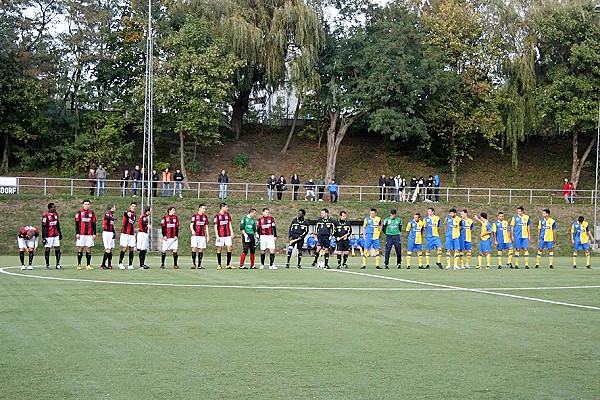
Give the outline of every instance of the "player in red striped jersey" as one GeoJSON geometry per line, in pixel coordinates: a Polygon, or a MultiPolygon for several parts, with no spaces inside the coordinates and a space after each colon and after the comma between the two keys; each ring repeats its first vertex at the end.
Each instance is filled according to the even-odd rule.
{"type": "Polygon", "coordinates": [[[166,215],[161,219],[162,235],[162,245],[161,264],[160,269],[165,269],[164,263],[166,258],[166,252],[170,249],[173,253],[173,269],[180,269],[177,264],[178,256],[178,244],[179,226],[180,226],[178,218],[175,214],[176,212],[176,208],[172,206],[169,207],[166,215]]]}
{"type": "Polygon", "coordinates": [[[78,264],[76,269],[81,270],[82,268],[81,263],[83,255],[83,249],[85,246],[86,252],[86,270],[92,270],[91,261],[91,249],[94,245],[94,241],[96,237],[96,217],[94,212],[90,208],[90,201],[86,199],[82,203],[82,208],[75,215],[75,229],[76,237],[77,259],[78,264]]]}
{"type": "Polygon", "coordinates": [[[137,218],[136,213],[137,203],[132,202],[128,210],[123,213],[122,225],[120,239],[120,245],[122,248],[119,258],[119,269],[125,269],[124,265],[122,264],[126,251],[129,250],[129,262],[128,269],[133,270],[134,249],[136,245],[135,232],[135,222],[137,218]]]}
{"type": "Polygon", "coordinates": [[[18,246],[19,250],[19,254],[21,265],[21,270],[25,270],[26,268],[24,264],[25,252],[29,253],[28,254],[28,270],[33,270],[32,261],[33,263],[34,253],[37,248],[38,244],[39,231],[35,227],[31,226],[26,226],[21,228],[17,235],[18,246]]]}
{"type": "Polygon", "coordinates": [[[270,214],[269,208],[263,208],[263,215],[257,220],[257,229],[260,241],[261,261],[260,269],[265,269],[265,255],[267,248],[270,254],[270,258],[269,269],[273,270],[278,268],[274,265],[275,255],[275,248],[276,250],[275,242],[277,237],[275,219],[270,214]]]}
{"type": "Polygon", "coordinates": [[[56,209],[55,203],[48,203],[48,211],[42,216],[42,237],[45,248],[45,253],[46,269],[51,269],[49,263],[50,251],[51,247],[55,249],[56,264],[55,269],[63,269],[60,265],[61,252],[60,247],[60,241],[62,238],[59,219],[56,209]]]}
{"type": "Polygon", "coordinates": [[[151,227],[149,217],[151,213],[150,207],[146,207],[143,212],[139,219],[138,226],[137,240],[136,242],[139,253],[139,257],[140,265],[139,269],[150,269],[145,263],[146,254],[149,249],[149,234],[151,227]]]}
{"type": "Polygon", "coordinates": [[[106,211],[103,216],[103,228],[102,237],[104,248],[104,253],[102,263],[100,267],[101,270],[112,269],[112,260],[114,245],[114,240],[116,236],[115,229],[115,222],[114,213],[116,210],[116,206],[113,204],[109,204],[106,211]]]}
{"type": "Polygon", "coordinates": [[[206,213],[206,207],[203,203],[198,206],[198,211],[191,219],[190,225],[191,235],[192,265],[191,269],[196,269],[196,259],[198,255],[198,268],[203,269],[205,268],[202,262],[203,256],[203,252],[206,247],[209,240],[209,234],[208,225],[209,221],[206,213]]]}
{"type": "Polygon", "coordinates": [[[234,237],[234,233],[232,227],[232,220],[231,216],[228,212],[228,205],[225,203],[220,203],[220,211],[214,216],[214,229],[216,238],[217,256],[217,263],[218,261],[217,269],[221,269],[221,250],[224,245],[227,249],[227,260],[226,269],[234,269],[231,265],[232,249],[232,240],[234,237]]]}

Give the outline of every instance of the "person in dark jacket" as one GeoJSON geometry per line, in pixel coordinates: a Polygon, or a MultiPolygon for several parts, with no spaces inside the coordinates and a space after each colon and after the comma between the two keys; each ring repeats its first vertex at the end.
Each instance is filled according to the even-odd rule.
{"type": "Polygon", "coordinates": [[[125,197],[127,188],[128,187],[128,183],[130,179],[129,170],[127,169],[125,169],[121,177],[121,189],[122,187],[121,193],[121,197],[125,197]]]}
{"type": "Polygon", "coordinates": [[[139,165],[135,165],[134,169],[131,174],[132,186],[132,197],[137,197],[137,193],[138,185],[142,177],[141,174],[140,167],[139,165]]]}
{"type": "Polygon", "coordinates": [[[282,201],[283,191],[287,190],[287,184],[286,180],[282,174],[277,181],[277,187],[276,185],[277,195],[277,199],[282,201]]]}
{"type": "Polygon", "coordinates": [[[219,189],[219,199],[226,199],[227,197],[227,189],[229,181],[229,178],[224,169],[223,169],[219,175],[218,177],[219,189]]]}
{"type": "Polygon", "coordinates": [[[323,201],[324,194],[326,183],[322,175],[321,177],[317,180],[316,185],[318,192],[318,201],[323,201]]]}
{"type": "Polygon", "coordinates": [[[152,172],[152,183],[153,197],[157,197],[157,187],[159,179],[160,179],[158,173],[156,172],[158,171],[154,169],[152,172]]]}
{"type": "Polygon", "coordinates": [[[297,197],[299,189],[300,183],[300,179],[298,175],[296,174],[294,174],[291,179],[292,189],[292,198],[295,202],[297,199],[297,197]]]}
{"type": "Polygon", "coordinates": [[[387,196],[387,201],[391,203],[394,199],[395,184],[393,176],[389,176],[386,180],[387,196]]]}
{"type": "Polygon", "coordinates": [[[267,180],[266,187],[267,185],[267,193],[269,201],[275,200],[274,199],[274,195],[275,189],[277,185],[277,179],[276,179],[274,174],[272,174],[267,180]]]}
{"type": "Polygon", "coordinates": [[[180,169],[177,169],[173,176],[174,186],[173,196],[175,196],[177,191],[179,193],[179,197],[183,199],[182,192],[182,183],[184,179],[184,175],[182,173],[180,169]]]}

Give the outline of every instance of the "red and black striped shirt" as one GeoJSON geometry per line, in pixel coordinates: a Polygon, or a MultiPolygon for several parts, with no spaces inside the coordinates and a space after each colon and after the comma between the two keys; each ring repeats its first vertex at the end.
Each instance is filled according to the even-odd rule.
{"type": "Polygon", "coordinates": [[[38,237],[39,236],[39,232],[36,227],[30,226],[24,226],[19,232],[17,236],[19,238],[28,239],[27,234],[30,229],[34,230],[34,237],[38,237]]]}
{"type": "Polygon", "coordinates": [[[197,213],[191,218],[192,230],[192,236],[206,236],[206,230],[208,223],[208,219],[206,214],[197,213]]]}
{"type": "Polygon", "coordinates": [[[177,216],[173,215],[165,215],[161,220],[162,231],[162,235],[168,239],[172,239],[173,238],[178,237],[179,227],[179,221],[177,216]]]}
{"type": "Polygon", "coordinates": [[[134,230],[136,218],[136,216],[135,212],[129,210],[124,213],[122,222],[122,226],[121,233],[124,234],[134,235],[134,230]],[[128,217],[128,213],[132,215],[128,217]]]}
{"type": "Polygon", "coordinates": [[[230,214],[226,212],[222,214],[221,213],[217,213],[214,218],[214,224],[217,228],[218,236],[221,237],[226,237],[231,236],[231,231],[230,224],[232,220],[230,214]]]}
{"type": "Polygon", "coordinates": [[[260,217],[257,222],[257,228],[259,235],[271,235],[276,236],[276,232],[275,221],[273,217],[269,216],[265,217],[260,217]]]}
{"type": "Polygon", "coordinates": [[[143,213],[140,217],[140,218],[138,222],[138,231],[147,233],[148,231],[149,219],[147,214],[143,213]]]}
{"type": "Polygon", "coordinates": [[[46,212],[42,218],[42,237],[57,237],[61,235],[60,228],[59,218],[57,213],[46,212]]]}
{"type": "Polygon", "coordinates": [[[115,233],[114,220],[115,220],[114,215],[112,212],[106,212],[103,217],[103,231],[111,232],[115,233]]]}
{"type": "Polygon", "coordinates": [[[75,215],[75,229],[76,235],[96,235],[96,218],[95,214],[92,210],[88,210],[80,209],[75,215]]]}

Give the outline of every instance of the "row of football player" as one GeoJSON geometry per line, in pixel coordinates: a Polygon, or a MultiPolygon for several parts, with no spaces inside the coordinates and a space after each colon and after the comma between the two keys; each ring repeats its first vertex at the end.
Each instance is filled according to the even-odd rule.
{"type": "MultiPolygon", "coordinates": [[[[383,229],[386,234],[386,268],[392,247],[396,250],[400,267],[400,231],[403,222],[396,216],[396,211],[391,209],[390,216],[382,222],[375,209],[371,209],[363,224],[363,240],[350,237],[351,232],[346,213],[342,211],[338,221],[330,221],[328,209],[322,209],[316,227],[316,237],[307,241],[308,252],[316,241],[315,265],[322,249],[326,249],[324,267],[328,267],[329,247],[338,248],[338,266],[345,266],[349,249],[363,249],[363,269],[366,264],[366,256],[371,252],[375,253],[377,267],[379,267],[379,234],[383,229]],[[345,258],[341,265],[341,254],[345,258]]],[[[493,224],[488,221],[485,212],[474,218],[482,224],[478,267],[481,267],[481,257],[486,255],[488,266],[492,238],[498,250],[500,268],[503,249],[508,251],[507,265],[512,268],[513,242],[515,250],[515,267],[518,268],[519,250],[524,249],[525,267],[528,268],[528,254],[531,220],[519,206],[509,225],[502,212],[498,213],[498,218],[493,224]]],[[[475,226],[465,209],[458,218],[455,208],[451,209],[445,219],[447,264],[450,268],[450,255],[453,250],[454,268],[469,267],[471,250],[471,234],[475,226]],[[468,261],[464,265],[463,254],[468,261]]],[[[275,251],[276,226],[266,207],[257,225],[254,221],[256,210],[252,209],[242,219],[240,227],[243,237],[244,251],[240,258],[240,267],[244,268],[244,258],[250,252],[251,269],[254,266],[254,235],[258,234],[261,239],[262,267],[266,249],[270,254],[270,268],[275,269],[273,262],[275,251]]],[[[426,234],[426,269],[429,265],[429,251],[437,250],[437,266],[441,268],[441,255],[442,249],[439,233],[442,227],[441,219],[436,216],[434,208],[429,208],[424,219],[417,212],[406,228],[408,235],[408,268],[413,251],[422,256],[422,236],[426,234]]],[[[126,252],[129,248],[129,268],[133,269],[133,249],[137,247],[140,252],[140,268],[147,268],[144,262],[149,243],[148,234],[148,217],[151,211],[148,207],[139,219],[137,238],[134,234],[136,203],[132,202],[128,210],[124,212],[120,242],[122,249],[119,260],[119,268],[124,269],[122,262],[126,252]]],[[[83,200],[82,209],[76,213],[75,219],[79,269],[85,247],[86,253],[87,269],[91,269],[91,250],[96,231],[96,219],[88,200],[83,200]]],[[[50,203],[42,219],[42,235],[46,251],[46,265],[49,269],[49,248],[55,248],[57,261],[56,268],[60,269],[60,226],[55,205],[50,203]]],[[[227,211],[227,204],[221,203],[219,212],[214,217],[218,267],[221,266],[221,247],[227,247],[227,268],[231,268],[231,240],[234,236],[231,217],[227,211]]],[[[206,208],[202,203],[190,222],[193,269],[196,265],[196,252],[202,269],[202,254],[208,239],[206,208]]],[[[164,257],[168,250],[173,251],[175,268],[177,268],[177,255],[179,222],[173,206],[161,220],[163,238],[161,267],[164,267],[164,257]]],[[[556,222],[549,216],[551,211],[544,209],[538,225],[540,243],[536,267],[544,247],[548,249],[551,267],[556,236],[556,222]]],[[[587,222],[580,216],[571,226],[571,240],[574,245],[574,267],[578,250],[584,250],[589,267],[589,243],[593,240],[587,222]]],[[[110,205],[103,218],[103,241],[106,248],[101,268],[111,268],[112,252],[115,234],[114,223],[115,205],[110,205]]],[[[301,209],[289,227],[288,266],[292,248],[298,247],[299,265],[305,237],[309,229],[301,209]]],[[[24,253],[32,247],[21,242],[36,231],[34,227],[24,227],[19,234],[19,246],[22,266],[24,262],[24,253]]],[[[422,267],[421,257],[418,265],[422,267]]],[[[33,256],[30,251],[30,263],[33,256]]]]}

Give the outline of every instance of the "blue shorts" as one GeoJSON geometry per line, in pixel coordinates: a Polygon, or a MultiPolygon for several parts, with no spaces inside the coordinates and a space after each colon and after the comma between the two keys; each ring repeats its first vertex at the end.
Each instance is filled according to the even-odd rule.
{"type": "Polygon", "coordinates": [[[574,246],[574,250],[576,251],[585,250],[585,251],[589,250],[590,246],[589,247],[589,242],[587,243],[582,244],[582,243],[575,242],[574,246]]]}
{"type": "Polygon", "coordinates": [[[426,247],[426,249],[427,251],[435,249],[441,249],[442,247],[441,241],[439,237],[435,236],[437,237],[431,237],[427,238],[426,247]]]}
{"type": "Polygon", "coordinates": [[[378,239],[368,238],[368,236],[365,240],[364,250],[372,249],[379,250],[380,248],[380,240],[378,239]]]}
{"type": "Polygon", "coordinates": [[[529,239],[527,238],[515,238],[514,248],[517,249],[528,249],[529,247],[529,239]]]}
{"type": "Polygon", "coordinates": [[[512,243],[498,243],[497,250],[500,251],[511,249],[512,249],[512,243]]]}
{"type": "Polygon", "coordinates": [[[460,250],[460,242],[459,238],[454,239],[452,238],[446,237],[446,240],[445,245],[446,245],[445,249],[448,250],[460,250]]]}
{"type": "Polygon", "coordinates": [[[479,251],[482,253],[491,253],[492,243],[491,239],[486,239],[488,240],[481,240],[479,244],[479,251]]]}
{"type": "Polygon", "coordinates": [[[415,244],[414,241],[410,241],[408,242],[407,251],[410,252],[418,252],[422,251],[422,244],[415,244]]]}
{"type": "Polygon", "coordinates": [[[462,241],[460,241],[460,250],[463,251],[471,251],[472,249],[472,242],[462,241]]]}
{"type": "Polygon", "coordinates": [[[539,244],[539,249],[545,249],[543,248],[552,249],[554,248],[554,241],[540,241],[539,244]]]}

